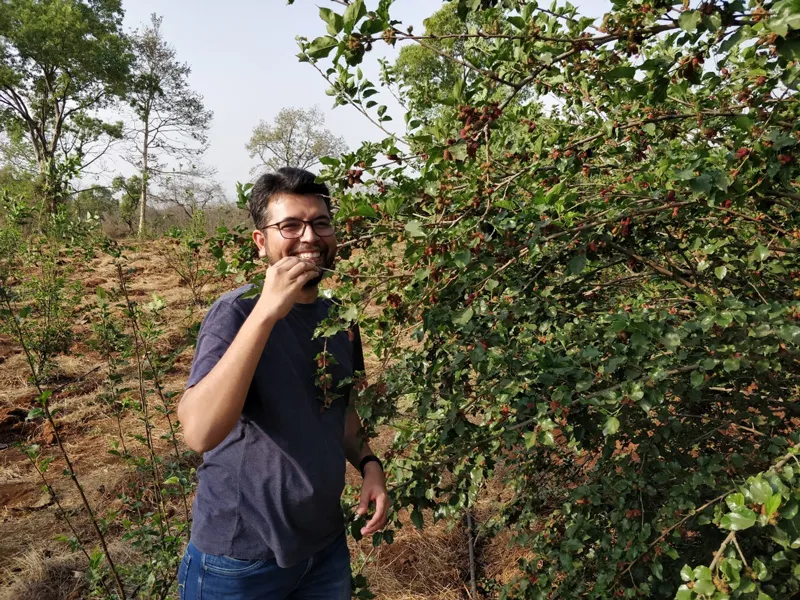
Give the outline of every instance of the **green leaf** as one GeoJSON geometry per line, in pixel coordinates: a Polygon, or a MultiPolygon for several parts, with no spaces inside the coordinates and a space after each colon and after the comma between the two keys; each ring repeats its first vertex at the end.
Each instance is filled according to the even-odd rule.
{"type": "Polygon", "coordinates": [[[713,575],[710,569],[706,565],[702,565],[694,568],[694,576],[695,580],[712,580],[713,575]]]}
{"type": "Polygon", "coordinates": [[[449,150],[452,156],[455,160],[464,161],[467,157],[467,144],[461,142],[449,147],[449,150]]]}
{"type": "Polygon", "coordinates": [[[711,580],[703,579],[695,582],[694,591],[695,593],[703,595],[710,595],[716,592],[716,586],[711,580]]]}
{"type": "Polygon", "coordinates": [[[800,2],[797,0],[781,0],[773,4],[770,12],[773,17],[767,23],[767,27],[772,31],[782,37],[786,37],[790,30],[795,30],[800,29],[800,2]]]}
{"type": "Polygon", "coordinates": [[[642,126],[642,128],[647,134],[652,136],[655,135],[656,131],[656,127],[654,123],[647,123],[642,126]]]}
{"type": "Polygon", "coordinates": [[[741,508],[745,508],[745,499],[743,494],[739,493],[735,493],[727,496],[725,500],[727,505],[731,511],[735,511],[741,508]]]}
{"type": "Polygon", "coordinates": [[[710,174],[705,173],[691,180],[690,185],[691,189],[696,193],[703,194],[707,194],[711,190],[713,178],[710,174]]]}
{"type": "Polygon", "coordinates": [[[418,221],[413,220],[408,222],[405,226],[405,230],[413,237],[423,238],[427,236],[422,229],[422,224],[418,221]]]}
{"type": "Polygon", "coordinates": [[[770,325],[766,323],[761,323],[755,327],[750,329],[748,333],[749,337],[753,337],[760,338],[768,336],[772,331],[770,325]]]}
{"type": "Polygon", "coordinates": [[[327,57],[333,48],[338,47],[338,41],[334,38],[329,36],[317,37],[312,41],[306,50],[306,53],[313,58],[318,59],[327,57]]]}
{"type": "Polygon", "coordinates": [[[728,358],[723,361],[723,367],[726,372],[734,372],[739,370],[740,366],[740,358],[728,358]]]}
{"type": "Polygon", "coordinates": [[[776,493],[771,496],[764,504],[765,514],[769,517],[775,514],[780,506],[782,499],[781,495],[776,493]]]}
{"type": "Polygon", "coordinates": [[[662,339],[662,344],[669,350],[674,350],[681,346],[681,338],[677,333],[671,332],[665,335],[662,339]]]}
{"type": "Polygon", "coordinates": [[[750,528],[754,525],[757,519],[755,512],[747,508],[740,508],[735,511],[727,514],[723,516],[720,522],[720,527],[734,531],[738,531],[750,528]]]}
{"type": "Polygon", "coordinates": [[[773,494],[772,488],[768,482],[763,480],[760,476],[755,478],[749,486],[748,491],[753,501],[759,504],[765,504],[767,501],[773,494]]]}
{"type": "Polygon", "coordinates": [[[680,576],[683,582],[688,582],[694,580],[694,572],[692,568],[688,565],[684,565],[680,572],[680,576]]]}
{"type": "Polygon", "coordinates": [[[525,433],[523,437],[526,449],[528,450],[534,447],[538,440],[536,432],[530,431],[525,433]]]}
{"type": "Polygon", "coordinates": [[[751,256],[754,261],[758,261],[760,262],[765,260],[769,256],[769,252],[768,248],[760,244],[759,244],[753,252],[751,256]]]}
{"type": "Polygon", "coordinates": [[[721,172],[716,172],[713,176],[714,183],[719,190],[726,192],[732,183],[733,180],[731,178],[727,173],[721,172]]]}
{"type": "Polygon", "coordinates": [[[464,269],[469,263],[471,259],[471,252],[468,250],[460,250],[454,254],[453,259],[456,265],[464,269]]]}
{"type": "Polygon", "coordinates": [[[705,379],[704,373],[699,370],[694,370],[690,377],[691,383],[693,387],[700,387],[704,383],[705,379]]]}
{"type": "Polygon", "coordinates": [[[331,9],[320,7],[319,12],[321,19],[326,22],[328,32],[331,36],[335,36],[343,30],[343,17],[331,9]]]}
{"type": "Polygon", "coordinates": [[[629,79],[634,77],[636,72],[636,68],[628,66],[621,66],[615,68],[608,72],[609,79],[629,79]]]}
{"type": "Polygon", "coordinates": [[[690,33],[694,32],[697,28],[702,18],[702,13],[698,10],[693,10],[691,11],[686,11],[681,14],[679,18],[679,24],[682,29],[687,32],[690,33]]]}
{"type": "Polygon", "coordinates": [[[343,27],[346,33],[351,33],[353,30],[355,25],[366,13],[366,8],[364,4],[364,0],[354,0],[346,9],[343,16],[343,27]]]}
{"type": "Polygon", "coordinates": [[[609,416],[605,423],[602,431],[605,436],[607,436],[616,434],[619,428],[620,424],[619,420],[613,416],[609,416]]]}
{"type": "Polygon", "coordinates": [[[376,218],[378,215],[375,209],[371,205],[366,203],[362,203],[357,206],[355,210],[355,214],[365,217],[372,218],[376,218]]]}
{"type": "Polygon", "coordinates": [[[749,116],[742,115],[733,120],[736,127],[744,131],[750,131],[753,126],[753,121],[749,116]]]}
{"type": "Polygon", "coordinates": [[[523,31],[526,27],[526,20],[519,16],[510,16],[506,19],[516,28],[523,31]]]}
{"type": "Polygon", "coordinates": [[[728,271],[726,266],[723,265],[716,268],[715,268],[714,272],[717,278],[720,280],[724,279],[726,276],[728,271]]]}
{"type": "Polygon", "coordinates": [[[463,313],[453,319],[453,323],[457,325],[464,325],[469,322],[472,318],[474,314],[472,308],[467,308],[463,313]]]}
{"type": "Polygon", "coordinates": [[[585,267],[587,262],[585,254],[576,254],[570,261],[568,265],[568,269],[571,274],[577,274],[581,272],[585,267]]]}
{"type": "Polygon", "coordinates": [[[342,318],[350,322],[356,321],[359,313],[357,305],[349,305],[345,310],[340,313],[342,318]]]}
{"type": "Polygon", "coordinates": [[[760,581],[765,581],[769,579],[770,575],[769,571],[762,561],[760,561],[757,557],[752,560],[752,568],[754,572],[760,581]]]}
{"type": "Polygon", "coordinates": [[[734,584],[739,582],[741,578],[740,575],[741,563],[735,559],[723,559],[720,563],[720,568],[728,582],[734,584]]]}

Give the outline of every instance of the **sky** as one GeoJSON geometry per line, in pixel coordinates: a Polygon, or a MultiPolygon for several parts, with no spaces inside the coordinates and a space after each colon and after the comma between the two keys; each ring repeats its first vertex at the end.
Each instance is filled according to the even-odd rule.
{"type": "MultiPolygon", "coordinates": [[[[384,135],[352,107],[332,107],[332,98],[326,95],[327,84],[312,66],[298,61],[296,56],[299,51],[295,37],[301,35],[310,39],[325,34],[325,25],[318,16],[319,6],[343,9],[327,0],[297,0],[290,7],[281,0],[124,0],[125,26],[128,30],[143,26],[149,22],[151,13],[163,16],[162,30],[166,39],[177,51],[178,59],[191,65],[190,85],[204,96],[205,106],[215,113],[209,136],[209,149],[202,162],[217,169],[216,177],[231,200],[234,196],[235,182],[251,180],[251,170],[258,162],[249,157],[244,145],[260,120],[271,121],[283,107],[308,108],[317,104],[326,116],[326,126],[353,148],[368,139],[379,139],[384,135]]],[[[393,13],[405,26],[412,24],[417,32],[423,30],[422,21],[441,6],[441,0],[396,0],[393,13]]],[[[377,57],[393,55],[385,44],[376,44],[374,51],[366,56],[364,71],[377,84],[377,57]]],[[[605,0],[583,0],[572,3],[581,7],[582,15],[599,16],[611,5],[605,0]]],[[[397,107],[384,99],[396,123],[404,123],[397,107]]],[[[118,161],[112,161],[112,168],[122,168],[118,161]]]]}

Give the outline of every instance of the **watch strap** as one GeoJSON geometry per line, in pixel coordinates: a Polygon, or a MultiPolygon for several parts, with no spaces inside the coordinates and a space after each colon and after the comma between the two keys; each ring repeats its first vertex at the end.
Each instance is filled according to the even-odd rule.
{"type": "Polygon", "coordinates": [[[376,462],[380,467],[383,471],[383,466],[381,461],[374,455],[367,455],[361,459],[359,466],[359,470],[361,473],[363,479],[364,475],[364,470],[366,465],[371,462],[376,462]]]}

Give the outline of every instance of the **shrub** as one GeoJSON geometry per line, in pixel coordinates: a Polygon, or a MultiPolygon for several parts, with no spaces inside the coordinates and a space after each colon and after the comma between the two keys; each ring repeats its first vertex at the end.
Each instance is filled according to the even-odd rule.
{"type": "Polygon", "coordinates": [[[696,9],[679,3],[618,1],[596,29],[571,6],[544,8],[519,0],[454,0],[461,25],[448,34],[418,35],[393,19],[393,3],[354,1],[341,13],[320,9],[329,34],[301,44],[301,61],[313,63],[327,79],[336,104],[352,104],[385,132],[395,125],[377,87],[360,68],[375,44],[408,42],[429,51],[404,61],[401,72],[384,63],[381,77],[407,106],[404,131],[324,162],[345,243],[365,249],[339,265],[340,328],[357,318],[385,369],[367,390],[359,411],[369,429],[388,422],[398,430],[388,470],[396,501],[419,527],[426,508],[438,519],[459,519],[493,485],[492,517],[479,524],[483,536],[511,528],[514,542],[528,550],[515,582],[482,582],[505,598],[785,598],[800,591],[798,419],[798,239],[800,107],[796,92],[800,68],[796,3],[705,2],[696,9]],[[442,90],[431,78],[414,76],[414,59],[456,72],[455,84],[442,90]]]}

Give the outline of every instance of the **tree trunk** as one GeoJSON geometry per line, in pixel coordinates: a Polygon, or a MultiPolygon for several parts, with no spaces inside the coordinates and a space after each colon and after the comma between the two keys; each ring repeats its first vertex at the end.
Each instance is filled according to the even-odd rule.
{"type": "Polygon", "coordinates": [[[53,157],[47,157],[38,160],[39,174],[36,180],[35,188],[35,192],[38,197],[43,214],[55,214],[63,200],[63,186],[53,157]]]}
{"type": "Polygon", "coordinates": [[[145,124],[143,148],[143,163],[141,179],[141,191],[139,211],[139,217],[138,236],[141,237],[145,234],[145,219],[147,203],[148,177],[149,132],[149,118],[144,119],[145,124]]]}

